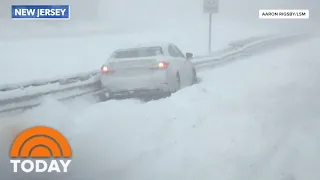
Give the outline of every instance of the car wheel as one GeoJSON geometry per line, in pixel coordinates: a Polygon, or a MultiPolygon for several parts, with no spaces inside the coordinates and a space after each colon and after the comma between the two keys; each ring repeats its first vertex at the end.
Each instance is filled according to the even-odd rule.
{"type": "Polygon", "coordinates": [[[100,103],[101,102],[108,101],[110,99],[110,95],[107,93],[102,93],[98,95],[98,99],[100,103]]]}
{"type": "Polygon", "coordinates": [[[177,92],[180,88],[181,90],[181,82],[179,73],[176,73],[175,77],[173,74],[168,80],[169,88],[168,92],[167,90],[168,96],[171,96],[171,94],[177,92]]]}
{"type": "Polygon", "coordinates": [[[193,67],[192,72],[192,82],[191,80],[192,84],[191,85],[198,83],[198,80],[196,71],[193,67]]]}
{"type": "Polygon", "coordinates": [[[175,81],[176,89],[175,87],[175,92],[176,92],[181,89],[181,81],[179,73],[177,73],[175,81]]]}

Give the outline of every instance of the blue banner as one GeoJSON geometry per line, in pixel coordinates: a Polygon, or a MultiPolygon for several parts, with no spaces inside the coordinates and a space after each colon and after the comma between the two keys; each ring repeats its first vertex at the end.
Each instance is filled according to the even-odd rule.
{"type": "Polygon", "coordinates": [[[12,19],[70,19],[70,6],[68,5],[12,5],[12,19]]]}

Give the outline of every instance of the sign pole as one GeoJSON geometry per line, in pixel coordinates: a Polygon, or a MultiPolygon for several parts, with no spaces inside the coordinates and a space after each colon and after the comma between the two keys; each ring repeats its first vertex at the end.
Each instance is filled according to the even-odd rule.
{"type": "Polygon", "coordinates": [[[208,52],[212,52],[211,51],[212,47],[211,49],[212,34],[212,13],[209,13],[209,30],[208,45],[208,52]]]}
{"type": "Polygon", "coordinates": [[[218,13],[219,9],[219,0],[203,0],[203,12],[209,14],[209,29],[208,36],[209,34],[208,41],[208,51],[211,52],[212,48],[211,49],[212,41],[212,14],[214,14],[218,13]]]}

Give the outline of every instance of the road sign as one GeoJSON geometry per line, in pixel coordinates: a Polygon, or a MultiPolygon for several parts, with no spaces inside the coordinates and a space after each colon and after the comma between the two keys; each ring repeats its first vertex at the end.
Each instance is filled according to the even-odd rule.
{"type": "Polygon", "coordinates": [[[213,14],[218,13],[219,1],[220,0],[203,0],[203,9],[204,13],[206,13],[213,14]]]}

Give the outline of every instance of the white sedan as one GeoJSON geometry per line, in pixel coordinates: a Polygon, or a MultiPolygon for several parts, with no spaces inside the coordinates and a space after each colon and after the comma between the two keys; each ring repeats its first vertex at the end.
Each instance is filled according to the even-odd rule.
{"type": "Polygon", "coordinates": [[[136,47],[115,50],[105,64],[101,68],[101,75],[100,77],[101,85],[104,90],[103,97],[106,99],[119,96],[128,96],[143,95],[151,92],[162,93],[169,95],[184,87],[194,85],[197,81],[197,77],[195,69],[190,61],[193,57],[193,53],[187,53],[184,55],[178,47],[171,43],[161,43],[156,44],[147,44],[136,47]]]}

